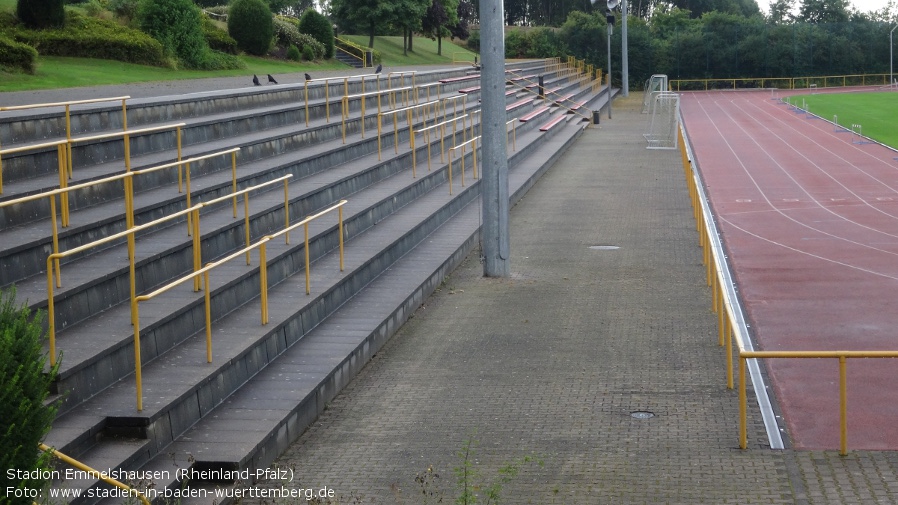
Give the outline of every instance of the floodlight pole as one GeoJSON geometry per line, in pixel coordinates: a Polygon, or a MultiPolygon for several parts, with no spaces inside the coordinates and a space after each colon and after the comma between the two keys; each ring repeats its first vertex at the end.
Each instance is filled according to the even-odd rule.
{"type": "Polygon", "coordinates": [[[892,56],[892,34],[898,26],[898,25],[894,25],[889,32],[889,90],[895,85],[895,79],[893,65],[894,59],[892,56]]]}
{"type": "Polygon", "coordinates": [[[622,93],[623,97],[628,97],[629,84],[628,73],[628,15],[627,0],[622,0],[621,3],[622,29],[622,81],[622,93]]]}
{"type": "Polygon", "coordinates": [[[607,48],[608,84],[607,82],[608,90],[607,89],[608,96],[608,118],[612,119],[612,91],[611,68],[611,38],[614,22],[614,17],[609,8],[606,15],[607,27],[607,48]]]}

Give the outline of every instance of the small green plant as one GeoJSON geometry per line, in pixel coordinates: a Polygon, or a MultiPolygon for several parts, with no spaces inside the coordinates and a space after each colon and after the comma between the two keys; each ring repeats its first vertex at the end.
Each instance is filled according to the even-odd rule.
{"type": "Polygon", "coordinates": [[[294,61],[300,61],[302,56],[299,50],[296,45],[290,44],[286,53],[287,59],[294,61]]]}
{"type": "Polygon", "coordinates": [[[3,470],[0,485],[5,491],[9,505],[30,505],[36,497],[31,493],[44,488],[48,479],[42,478],[50,469],[50,454],[38,452],[38,445],[49,431],[56,414],[56,405],[44,404],[58,370],[59,362],[45,371],[48,359],[42,345],[44,335],[41,312],[35,315],[25,306],[16,306],[14,288],[4,292],[0,290],[0,403],[2,410],[0,417],[0,466],[3,470]],[[10,475],[9,469],[24,473],[10,475]]]}
{"type": "Polygon", "coordinates": [[[314,51],[311,46],[307,45],[303,46],[302,55],[304,60],[309,61],[311,61],[315,59],[315,55],[314,51]]]}
{"type": "Polygon", "coordinates": [[[498,475],[486,484],[482,483],[482,477],[479,470],[475,464],[474,455],[477,442],[472,437],[465,441],[457,456],[461,459],[460,464],[454,468],[459,493],[455,501],[456,505],[475,505],[479,503],[486,505],[499,505],[503,488],[517,476],[523,466],[532,463],[536,463],[542,466],[542,462],[529,455],[506,463],[498,469],[498,475]]]}

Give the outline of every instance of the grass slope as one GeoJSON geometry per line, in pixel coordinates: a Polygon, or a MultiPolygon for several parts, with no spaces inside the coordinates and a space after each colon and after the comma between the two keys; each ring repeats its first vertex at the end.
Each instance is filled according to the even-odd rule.
{"type": "Polygon", "coordinates": [[[843,93],[804,95],[790,97],[790,103],[800,104],[804,100],[810,112],[830,121],[834,116],[838,116],[838,123],[849,130],[853,124],[861,124],[863,134],[893,148],[898,148],[898,130],[895,126],[895,119],[898,115],[898,93],[890,92],[874,92],[870,93],[843,93]]]}
{"type": "MultiPolygon", "coordinates": [[[[442,39],[442,55],[437,55],[437,41],[416,36],[413,41],[413,51],[409,52],[407,56],[403,54],[403,38],[399,36],[376,36],[373,49],[381,53],[383,66],[442,64],[452,63],[454,54],[457,60],[473,62],[473,52],[454,44],[447,38],[442,39]]],[[[363,47],[368,47],[369,37],[362,35],[340,35],[340,37],[350,40],[363,47]]]]}

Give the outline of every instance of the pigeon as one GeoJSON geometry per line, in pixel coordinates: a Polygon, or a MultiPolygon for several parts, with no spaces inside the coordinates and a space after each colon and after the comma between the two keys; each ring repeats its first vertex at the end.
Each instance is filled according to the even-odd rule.
{"type": "Polygon", "coordinates": [[[267,77],[268,77],[268,81],[269,83],[278,84],[278,83],[272,75],[268,74],[267,77]]]}
{"type": "Polygon", "coordinates": [[[377,68],[376,68],[374,73],[377,74],[381,73],[382,69],[382,65],[380,63],[377,68]]]}
{"type": "Polygon", "coordinates": [[[261,84],[257,76],[255,74],[253,77],[253,84],[257,86],[260,86],[261,84]]]}
{"type": "Polygon", "coordinates": [[[305,80],[307,81],[312,80],[312,77],[309,75],[311,74],[305,73],[305,80]]]}

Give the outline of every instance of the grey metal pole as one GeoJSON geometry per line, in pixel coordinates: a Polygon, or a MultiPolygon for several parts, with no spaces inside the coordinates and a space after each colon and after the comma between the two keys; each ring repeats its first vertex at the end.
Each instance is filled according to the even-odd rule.
{"type": "Polygon", "coordinates": [[[482,62],[481,89],[482,178],[481,182],[482,218],[483,223],[481,233],[484,262],[483,272],[486,277],[510,277],[509,244],[509,198],[505,95],[505,79],[504,16],[502,0],[480,0],[480,10],[481,58],[482,62]]]}
{"type": "MultiPolygon", "coordinates": [[[[607,72],[608,80],[607,84],[608,104],[608,118],[612,119],[612,94],[611,65],[611,35],[613,27],[613,22],[607,22],[607,61],[608,67],[607,72]]],[[[609,14],[606,18],[606,20],[610,20],[614,18],[609,14]]]]}
{"type": "Polygon", "coordinates": [[[895,77],[893,67],[893,62],[895,61],[892,56],[892,34],[898,26],[898,25],[894,25],[889,32],[889,88],[891,89],[895,82],[895,77]]]}
{"type": "Polygon", "coordinates": [[[628,73],[628,15],[627,0],[622,0],[621,4],[622,28],[622,93],[623,97],[628,97],[629,84],[628,73]]]}

